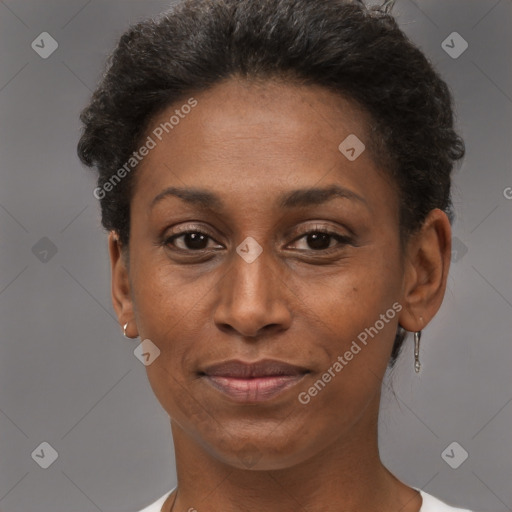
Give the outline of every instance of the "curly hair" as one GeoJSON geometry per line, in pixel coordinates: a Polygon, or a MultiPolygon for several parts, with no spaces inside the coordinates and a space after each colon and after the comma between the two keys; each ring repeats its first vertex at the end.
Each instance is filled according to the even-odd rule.
{"type": "MultiPolygon", "coordinates": [[[[380,6],[366,6],[362,1],[348,0],[183,0],[159,16],[132,25],[121,37],[107,64],[107,69],[89,104],[81,113],[83,132],[78,145],[78,156],[85,165],[98,170],[98,187],[103,187],[131,156],[154,117],[165,108],[197,92],[234,77],[250,79],[277,80],[305,85],[321,85],[356,103],[370,115],[371,131],[370,150],[393,179],[399,194],[400,230],[402,241],[421,226],[427,215],[433,208],[441,208],[453,220],[451,196],[451,173],[456,161],[465,155],[464,143],[454,130],[453,100],[449,88],[423,53],[404,35],[390,11],[394,1],[387,0],[380,6]]],[[[135,170],[100,198],[102,224],[105,229],[116,231],[124,248],[129,244],[130,209],[135,170]]],[[[399,326],[392,351],[390,365],[394,365],[407,332],[399,326]]]]}

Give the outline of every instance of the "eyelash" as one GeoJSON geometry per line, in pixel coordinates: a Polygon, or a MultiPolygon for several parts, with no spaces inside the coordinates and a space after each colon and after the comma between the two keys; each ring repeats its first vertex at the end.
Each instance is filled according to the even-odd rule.
{"type": "MultiPolygon", "coordinates": [[[[316,228],[300,233],[300,236],[291,241],[294,243],[311,234],[317,234],[326,235],[338,241],[339,245],[334,247],[330,247],[326,249],[318,249],[320,250],[311,249],[305,252],[325,255],[340,249],[344,245],[353,245],[353,241],[351,237],[334,232],[324,228],[316,228]]],[[[206,232],[200,229],[194,228],[173,235],[169,237],[165,238],[162,245],[169,247],[175,240],[188,234],[197,234],[206,236],[211,240],[215,241],[213,237],[206,232]]],[[[197,250],[176,248],[174,245],[173,250],[183,253],[194,253],[201,254],[209,249],[199,249],[197,250]]]]}

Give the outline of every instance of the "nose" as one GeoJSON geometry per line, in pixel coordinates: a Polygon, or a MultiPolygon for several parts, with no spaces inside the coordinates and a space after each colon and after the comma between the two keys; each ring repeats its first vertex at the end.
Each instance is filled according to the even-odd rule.
{"type": "Polygon", "coordinates": [[[256,338],[265,333],[275,333],[288,329],[291,322],[291,314],[286,298],[288,289],[279,276],[279,269],[273,266],[264,252],[254,261],[249,263],[237,254],[218,286],[219,299],[214,316],[215,323],[219,329],[231,333],[235,332],[244,337],[256,338]]]}

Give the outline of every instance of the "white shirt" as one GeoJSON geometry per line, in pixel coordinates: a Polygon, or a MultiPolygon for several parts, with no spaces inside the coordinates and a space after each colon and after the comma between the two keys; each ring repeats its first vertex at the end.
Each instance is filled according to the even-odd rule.
{"type": "MultiPolygon", "coordinates": [[[[423,501],[420,512],[472,512],[466,509],[455,508],[445,503],[431,495],[421,490],[415,488],[415,490],[419,491],[422,497],[423,501]]],[[[168,497],[175,489],[175,488],[145,508],[138,512],[161,512],[161,508],[168,497]]]]}

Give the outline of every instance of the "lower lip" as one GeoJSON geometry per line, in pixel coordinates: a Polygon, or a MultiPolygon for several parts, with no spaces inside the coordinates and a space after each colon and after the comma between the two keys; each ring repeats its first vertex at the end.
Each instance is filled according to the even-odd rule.
{"type": "Polygon", "coordinates": [[[289,376],[272,376],[246,379],[205,375],[207,381],[214,387],[238,402],[260,402],[268,400],[274,397],[295,385],[306,375],[304,374],[289,376]]]}

